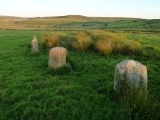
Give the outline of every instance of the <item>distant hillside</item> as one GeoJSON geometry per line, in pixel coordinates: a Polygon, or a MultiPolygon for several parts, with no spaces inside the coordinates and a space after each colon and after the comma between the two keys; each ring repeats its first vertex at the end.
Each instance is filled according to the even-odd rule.
{"type": "Polygon", "coordinates": [[[0,29],[14,29],[33,30],[79,30],[96,29],[115,30],[127,30],[146,31],[160,31],[160,20],[149,20],[137,18],[133,18],[113,17],[90,17],[79,15],[68,15],[66,16],[61,16],[45,17],[25,18],[20,17],[4,16],[0,16],[0,29]]]}
{"type": "Polygon", "coordinates": [[[75,18],[73,19],[77,18],[75,19],[79,18],[77,19],[83,19],[90,18],[82,15],[67,15],[65,16],[57,16],[53,18],[75,18]]]}
{"type": "Polygon", "coordinates": [[[81,15],[68,15],[64,16],[60,16],[46,17],[40,17],[43,18],[49,18],[47,19],[55,18],[59,18],[72,19],[81,19],[94,20],[100,20],[111,21],[120,20],[125,19],[123,20],[136,19],[140,19],[138,18],[132,18],[118,17],[89,17],[81,15]]]}

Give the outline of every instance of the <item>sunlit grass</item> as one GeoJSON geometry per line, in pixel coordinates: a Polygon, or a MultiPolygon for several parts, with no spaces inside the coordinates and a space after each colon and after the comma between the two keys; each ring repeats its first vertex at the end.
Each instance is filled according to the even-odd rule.
{"type": "Polygon", "coordinates": [[[136,90],[133,90],[129,91],[121,95],[121,100],[123,105],[124,103],[124,108],[122,109],[124,109],[126,113],[126,117],[125,115],[124,119],[129,119],[134,120],[139,119],[143,120],[148,119],[152,120],[159,119],[158,115],[159,113],[158,109],[160,106],[160,102],[153,97],[149,92],[144,92],[143,90],[139,90],[135,91],[136,90]]]}
{"type": "Polygon", "coordinates": [[[72,47],[78,50],[84,51],[88,49],[91,45],[93,43],[91,37],[84,33],[79,33],[81,34],[76,35],[76,40],[74,41],[72,46],[74,46],[72,47]]]}
{"type": "MultiPolygon", "coordinates": [[[[160,99],[158,95],[160,89],[159,87],[160,81],[159,76],[160,68],[158,49],[160,44],[158,41],[159,37],[158,33],[152,40],[152,34],[148,35],[137,35],[138,39],[134,38],[136,34],[121,34],[122,36],[126,36],[126,40],[131,40],[138,41],[140,39],[147,43],[147,47],[144,46],[145,53],[139,55],[125,54],[127,55],[120,54],[102,55],[95,51],[93,46],[88,50],[83,52],[72,49],[67,49],[67,64],[63,67],[56,70],[48,68],[48,48],[43,48],[40,40],[45,32],[50,33],[50,31],[29,31],[1,30],[0,33],[0,119],[4,120],[13,119],[46,119],[50,120],[54,119],[58,120],[85,119],[108,120],[113,119],[117,120],[122,119],[131,119],[132,113],[135,114],[135,118],[141,114],[140,118],[150,119],[151,118],[158,119],[159,111],[155,106],[158,106],[156,101],[160,99]],[[113,88],[115,65],[120,62],[127,59],[133,59],[142,63],[147,66],[149,84],[148,82],[148,87],[150,94],[130,94],[123,96],[116,93],[113,88]],[[34,35],[36,35],[39,42],[39,54],[33,55],[30,50],[31,42],[34,35]],[[145,41],[148,36],[150,40],[145,41]],[[156,109],[157,111],[153,113],[156,109]]],[[[53,31],[60,36],[59,38],[58,45],[62,45],[67,46],[72,44],[71,40],[76,41],[72,37],[76,36],[78,32],[73,33],[64,31],[53,31]],[[62,40],[65,43],[61,43],[62,40]]],[[[91,35],[86,32],[84,33],[90,36],[95,43],[99,40],[93,38],[91,35]]],[[[113,43],[121,46],[118,41],[113,43]]],[[[116,36],[120,34],[113,34],[116,36]]]]}
{"type": "Polygon", "coordinates": [[[58,45],[58,41],[59,39],[57,34],[50,33],[48,34],[44,34],[41,39],[41,43],[45,46],[50,47],[50,48],[58,45]]]}
{"type": "Polygon", "coordinates": [[[111,54],[113,49],[112,42],[107,41],[103,40],[98,40],[96,44],[96,47],[101,54],[106,55],[110,55],[111,54]]]}
{"type": "Polygon", "coordinates": [[[131,40],[129,40],[123,35],[119,35],[115,33],[106,32],[101,30],[92,30],[94,31],[77,32],[73,32],[69,34],[63,33],[54,33],[44,34],[41,39],[41,42],[43,46],[50,47],[50,48],[56,46],[62,46],[66,48],[72,48],[76,50],[84,51],[89,50],[93,51],[97,50],[100,53],[104,55],[117,54],[122,54],[127,55],[135,54],[139,53],[140,55],[142,49],[141,45],[139,42],[131,40]]]}

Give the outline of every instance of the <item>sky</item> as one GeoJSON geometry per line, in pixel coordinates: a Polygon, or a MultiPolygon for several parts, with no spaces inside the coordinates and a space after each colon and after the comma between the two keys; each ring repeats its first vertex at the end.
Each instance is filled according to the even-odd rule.
{"type": "Polygon", "coordinates": [[[41,17],[54,16],[75,15],[82,15],[92,17],[129,17],[134,18],[155,19],[160,19],[160,0],[1,0],[0,3],[0,16],[7,16],[28,17],[41,17]]]}

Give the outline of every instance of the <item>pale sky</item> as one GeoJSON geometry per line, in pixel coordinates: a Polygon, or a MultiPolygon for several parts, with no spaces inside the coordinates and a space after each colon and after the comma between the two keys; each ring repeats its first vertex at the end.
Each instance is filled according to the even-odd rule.
{"type": "Polygon", "coordinates": [[[7,16],[28,17],[38,17],[53,16],[74,15],[80,15],[98,17],[132,17],[136,18],[153,19],[160,19],[160,0],[0,0],[0,16],[4,15],[7,16]]]}

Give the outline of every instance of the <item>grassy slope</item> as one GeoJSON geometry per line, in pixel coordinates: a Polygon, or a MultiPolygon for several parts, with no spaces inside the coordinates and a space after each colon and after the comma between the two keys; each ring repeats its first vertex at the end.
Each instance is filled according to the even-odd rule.
{"type": "MultiPolygon", "coordinates": [[[[99,22],[103,23],[100,26],[103,26],[104,22],[111,22],[123,20],[135,20],[132,18],[127,18],[105,17],[88,17],[76,15],[70,15],[68,16],[51,17],[47,17],[39,18],[40,17],[34,18],[25,18],[9,17],[1,16],[0,19],[0,28],[3,29],[31,29],[46,30],[50,30],[57,29],[57,26],[59,30],[60,28],[57,25],[63,26],[63,24],[69,24],[69,25],[74,22],[80,22],[82,25],[85,22],[95,22],[95,23],[99,22]]],[[[65,26],[60,29],[67,29],[65,27],[65,26]]],[[[99,24],[96,26],[99,28],[99,24]]],[[[79,27],[75,25],[75,28],[79,27]]],[[[86,29],[86,27],[82,28],[85,29],[86,29]]],[[[69,29],[71,28],[70,26],[69,29]]]]}
{"type": "MultiPolygon", "coordinates": [[[[115,120],[124,119],[125,115],[123,111],[125,110],[121,104],[117,101],[117,97],[113,96],[113,82],[115,65],[119,62],[128,59],[133,59],[138,61],[142,63],[147,66],[148,70],[149,86],[150,91],[157,95],[160,89],[159,87],[160,83],[160,79],[159,75],[160,71],[160,67],[159,59],[151,53],[147,54],[150,56],[128,56],[116,55],[105,57],[93,52],[88,52],[68,51],[67,62],[72,65],[72,70],[63,69],[62,71],[63,73],[58,72],[54,72],[47,67],[48,57],[48,51],[44,51],[40,46],[40,52],[37,56],[30,53],[30,43],[33,35],[37,35],[39,41],[42,33],[47,31],[23,31],[1,30],[0,33],[0,92],[0,119],[58,119],[56,120],[63,119],[96,119],[100,120],[109,119],[113,119],[113,115],[115,120]]],[[[126,34],[126,36],[134,40],[141,40],[144,44],[149,45],[152,47],[156,46],[160,47],[159,35],[151,34],[126,34]]]]}
{"type": "Polygon", "coordinates": [[[160,20],[151,20],[132,18],[128,18],[108,17],[88,17],[77,15],[71,15],[67,16],[51,17],[46,17],[38,18],[40,17],[34,18],[27,18],[9,17],[1,16],[0,19],[0,29],[11,29],[30,30],[74,30],[78,30],[95,29],[114,30],[136,31],[143,31],[156,32],[160,32],[160,20]]]}
{"type": "Polygon", "coordinates": [[[114,29],[127,30],[131,30],[146,31],[160,31],[159,29],[160,27],[160,20],[148,20],[142,19],[144,20],[133,20],[127,21],[129,20],[125,21],[124,20],[122,21],[118,21],[109,23],[107,27],[109,29],[114,29]]]}

